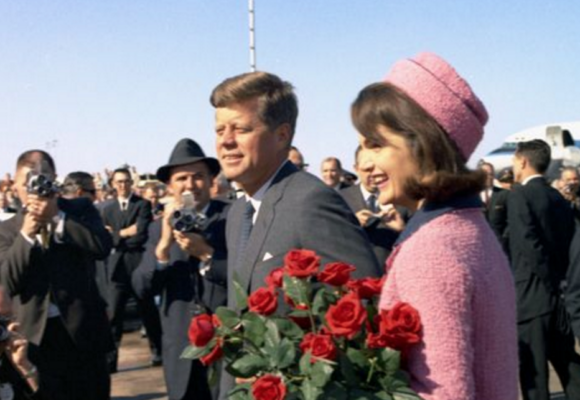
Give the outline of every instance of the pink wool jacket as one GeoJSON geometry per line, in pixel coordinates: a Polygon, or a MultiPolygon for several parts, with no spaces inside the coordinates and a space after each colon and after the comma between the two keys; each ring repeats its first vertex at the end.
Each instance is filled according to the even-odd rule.
{"type": "Polygon", "coordinates": [[[423,340],[409,354],[407,368],[411,375],[411,385],[425,400],[517,400],[517,347],[515,289],[507,259],[479,209],[464,203],[432,210],[419,210],[412,218],[387,263],[387,278],[380,301],[380,308],[387,309],[399,301],[408,302],[418,310],[423,324],[423,340]]]}

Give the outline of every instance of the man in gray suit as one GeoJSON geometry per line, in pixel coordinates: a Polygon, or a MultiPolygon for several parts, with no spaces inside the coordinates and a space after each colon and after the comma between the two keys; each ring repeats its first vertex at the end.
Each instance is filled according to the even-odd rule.
{"type": "MultiPolygon", "coordinates": [[[[216,146],[218,158],[225,176],[244,190],[245,194],[233,204],[227,219],[226,238],[228,250],[228,307],[235,307],[232,282],[235,273],[239,278],[240,283],[249,293],[265,285],[264,279],[271,270],[282,265],[285,254],[294,247],[315,250],[322,258],[322,262],[343,261],[357,266],[354,277],[379,276],[380,269],[367,237],[340,194],[315,177],[299,170],[287,160],[293,137],[298,113],[297,100],[291,85],[274,75],[262,71],[240,75],[226,80],[216,87],[211,96],[211,103],[216,109],[216,146]]],[[[225,396],[234,384],[231,376],[223,374],[219,396],[225,396]]]]}

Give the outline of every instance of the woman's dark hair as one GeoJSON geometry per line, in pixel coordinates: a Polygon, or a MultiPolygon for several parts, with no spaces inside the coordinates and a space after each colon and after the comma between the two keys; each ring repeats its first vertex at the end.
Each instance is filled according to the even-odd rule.
{"type": "Polygon", "coordinates": [[[376,128],[383,125],[404,138],[419,169],[419,174],[406,182],[405,191],[408,196],[416,200],[423,199],[435,202],[445,201],[453,197],[478,193],[485,187],[485,172],[468,170],[465,164],[465,160],[456,145],[437,122],[418,104],[402,91],[393,85],[384,82],[369,85],[361,91],[352,105],[351,110],[352,121],[358,132],[367,139],[380,145],[384,141],[376,128]]]}

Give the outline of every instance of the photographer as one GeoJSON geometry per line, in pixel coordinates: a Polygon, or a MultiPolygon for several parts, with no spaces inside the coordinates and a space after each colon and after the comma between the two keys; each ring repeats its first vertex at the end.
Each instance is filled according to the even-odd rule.
{"type": "Polygon", "coordinates": [[[166,205],[163,218],[153,222],[150,227],[148,241],[143,260],[133,275],[133,286],[138,296],[162,295],[161,314],[163,333],[164,374],[170,400],[198,399],[211,400],[205,369],[199,361],[180,359],[181,353],[188,344],[188,327],[192,317],[208,308],[213,311],[219,306],[226,304],[227,260],[225,242],[225,218],[228,204],[217,200],[210,200],[210,190],[213,178],[220,170],[217,160],[205,156],[198,144],[188,139],[183,139],[176,145],[167,164],[158,169],[157,177],[166,184],[173,201],[166,205]]]}
{"type": "Polygon", "coordinates": [[[38,370],[44,399],[58,399],[101,400],[110,398],[110,378],[107,372],[105,354],[113,348],[104,302],[99,296],[94,278],[95,272],[95,260],[105,258],[111,250],[111,239],[91,201],[83,198],[69,200],[58,197],[54,180],[56,176],[54,162],[48,153],[40,150],[24,152],[17,160],[15,183],[15,189],[23,206],[13,218],[0,224],[0,282],[14,302],[14,316],[24,337],[29,341],[29,357],[38,370]]]}

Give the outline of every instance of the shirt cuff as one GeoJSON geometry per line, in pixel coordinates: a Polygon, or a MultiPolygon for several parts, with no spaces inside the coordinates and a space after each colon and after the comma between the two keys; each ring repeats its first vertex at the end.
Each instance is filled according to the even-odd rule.
{"type": "Polygon", "coordinates": [[[156,261],[155,270],[158,271],[164,271],[169,266],[169,262],[167,261],[163,262],[158,260],[156,261]]]}
{"type": "Polygon", "coordinates": [[[20,233],[25,240],[30,244],[34,246],[37,243],[36,240],[31,238],[27,235],[21,231],[20,233]]]}
{"type": "Polygon", "coordinates": [[[63,211],[59,211],[58,213],[53,219],[54,224],[55,228],[54,233],[54,239],[56,243],[62,244],[63,242],[64,235],[65,219],[66,215],[63,211]]]}

